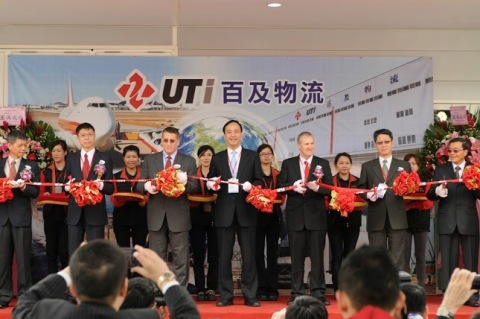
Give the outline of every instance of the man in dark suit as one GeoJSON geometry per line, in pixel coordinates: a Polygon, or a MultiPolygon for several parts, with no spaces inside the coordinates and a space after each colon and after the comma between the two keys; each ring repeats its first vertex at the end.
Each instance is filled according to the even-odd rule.
{"type": "Polygon", "coordinates": [[[330,166],[327,160],[314,156],[315,147],[313,135],[309,132],[301,132],[297,138],[297,145],[300,155],[284,160],[278,179],[278,186],[283,187],[294,185],[297,187],[292,191],[288,192],[285,211],[292,266],[291,285],[292,287],[290,305],[297,297],[305,294],[304,287],[304,265],[305,257],[309,254],[311,263],[310,294],[328,305],[331,303],[325,298],[326,287],[323,256],[327,229],[327,212],[324,199],[325,195],[330,195],[331,191],[318,186],[315,181],[317,177],[313,174],[315,170],[323,172],[322,183],[332,185],[332,176],[330,166]]]}
{"type": "MultiPolygon", "coordinates": [[[[112,182],[103,182],[103,180],[113,180],[111,157],[109,155],[95,149],[94,145],[95,141],[95,128],[89,123],[81,123],[76,129],[76,134],[81,146],[81,150],[67,156],[66,171],[66,176],[70,176],[74,181],[89,180],[94,180],[98,186],[101,193],[105,195],[111,195],[114,188],[112,182]],[[96,165],[103,165],[105,172],[100,176],[94,171],[96,165]]],[[[88,205],[81,207],[77,204],[73,196],[70,195],[67,213],[68,239],[69,254],[72,255],[75,250],[84,240],[85,234],[87,241],[95,239],[104,238],[105,225],[107,224],[107,212],[106,208],[105,197],[102,198],[102,202],[95,205],[88,205]]],[[[68,182],[64,189],[70,192],[70,186],[68,182]]]]}
{"type": "Polygon", "coordinates": [[[30,167],[31,182],[39,182],[39,170],[36,163],[23,158],[27,148],[27,139],[24,133],[20,131],[11,131],[7,137],[8,148],[10,152],[8,157],[0,160],[0,178],[10,178],[9,182],[12,186],[13,199],[8,200],[0,204],[0,308],[4,308],[8,306],[13,294],[12,289],[12,266],[14,252],[16,256],[18,271],[18,296],[23,293],[32,285],[31,276],[30,257],[32,238],[32,231],[31,226],[32,218],[31,199],[38,197],[39,191],[38,186],[26,185],[24,180],[22,180],[22,172],[30,167]]]}
{"type": "Polygon", "coordinates": [[[258,280],[257,276],[255,254],[257,211],[252,205],[246,202],[246,197],[251,188],[252,184],[260,185],[262,181],[262,172],[259,158],[256,152],[242,148],[241,143],[243,132],[242,126],[237,120],[230,120],[223,127],[224,138],[228,149],[217,153],[213,156],[208,177],[215,180],[219,178],[227,179],[232,183],[219,185],[212,181],[207,182],[207,187],[218,192],[214,217],[214,225],[217,230],[219,257],[218,287],[221,299],[216,305],[220,307],[233,305],[232,257],[236,230],[242,257],[242,263],[241,286],[245,305],[255,307],[261,306],[257,299],[258,280]]]}
{"type": "MultiPolygon", "coordinates": [[[[127,294],[128,280],[125,276],[127,272],[127,259],[125,253],[115,244],[110,241],[101,239],[92,241],[76,250],[70,261],[70,266],[55,274],[50,275],[35,285],[21,296],[13,311],[13,319],[19,319],[92,318],[131,318],[160,319],[159,313],[151,309],[135,309],[119,310],[127,294]],[[78,306],[63,299],[68,286],[72,295],[76,298],[78,306]]],[[[133,268],[131,270],[155,282],[162,291],[172,319],[190,319],[201,318],[193,300],[184,287],[180,286],[166,264],[155,252],[137,245],[134,256],[141,265],[133,268]]]]}
{"type": "Polygon", "coordinates": [[[368,201],[367,227],[369,242],[372,245],[380,245],[386,247],[389,251],[393,260],[399,269],[402,269],[404,262],[405,241],[406,241],[408,227],[404,201],[402,196],[396,196],[393,190],[387,188],[393,186],[394,179],[404,170],[411,173],[411,168],[409,163],[405,161],[397,159],[392,157],[393,141],[393,135],[391,131],[387,129],[381,129],[374,132],[373,137],[379,157],[375,159],[362,164],[361,175],[358,184],[358,188],[370,189],[377,188],[376,190],[361,196],[368,201]]]}
{"type": "MultiPolygon", "coordinates": [[[[476,272],[477,270],[479,239],[478,216],[476,206],[476,199],[480,199],[480,190],[468,190],[463,182],[443,184],[430,188],[427,197],[431,200],[439,200],[437,219],[437,229],[439,236],[439,244],[442,261],[440,288],[442,291],[446,288],[453,270],[457,267],[458,260],[459,242],[461,242],[463,254],[464,268],[476,272]]],[[[465,160],[469,150],[469,146],[466,140],[462,138],[454,138],[448,143],[449,162],[436,167],[433,178],[436,181],[461,178],[465,168],[473,164],[465,160]]],[[[474,294],[466,304],[475,307],[479,307],[478,294],[474,294]]]]}
{"type": "Polygon", "coordinates": [[[163,259],[167,260],[167,248],[169,243],[172,250],[173,263],[173,270],[179,281],[186,288],[188,284],[189,256],[189,232],[191,228],[190,209],[187,194],[198,192],[199,185],[197,180],[193,179],[188,180],[187,175],[196,176],[196,163],[193,157],[179,153],[178,148],[180,141],[180,134],[177,128],[168,127],[163,130],[161,144],[164,150],[158,153],[145,156],[142,166],[141,179],[153,179],[158,172],[173,165],[180,165],[181,172],[177,172],[177,182],[185,185],[186,191],[178,197],[169,197],[157,191],[150,181],[137,183],[137,190],[141,192],[147,191],[151,194],[147,206],[147,224],[149,232],[149,247],[160,255],[163,259]]]}

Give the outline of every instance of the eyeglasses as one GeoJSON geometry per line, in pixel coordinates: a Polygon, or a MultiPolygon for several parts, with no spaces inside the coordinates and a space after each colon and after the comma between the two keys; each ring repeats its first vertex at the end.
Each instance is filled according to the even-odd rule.
{"type": "Polygon", "coordinates": [[[449,149],[447,150],[449,154],[454,153],[452,154],[456,154],[462,151],[465,151],[462,149],[449,149]]]}
{"type": "Polygon", "coordinates": [[[389,140],[387,141],[382,141],[376,142],[376,145],[388,145],[393,141],[389,140]]]}
{"type": "Polygon", "coordinates": [[[262,153],[264,154],[259,154],[260,157],[265,157],[274,155],[271,153],[262,153]]]}
{"type": "Polygon", "coordinates": [[[174,139],[163,139],[162,142],[166,144],[170,143],[172,144],[176,142],[178,140],[174,139]]]}

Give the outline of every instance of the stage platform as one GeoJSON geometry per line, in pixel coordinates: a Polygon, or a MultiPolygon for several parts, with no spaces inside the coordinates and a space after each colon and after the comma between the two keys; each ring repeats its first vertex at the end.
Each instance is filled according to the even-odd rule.
{"type": "MultiPolygon", "coordinates": [[[[290,296],[286,295],[282,295],[277,302],[262,302],[261,307],[256,308],[248,307],[243,305],[243,298],[238,296],[235,297],[233,306],[223,307],[216,307],[214,302],[197,302],[197,305],[201,314],[201,319],[270,319],[273,312],[277,311],[285,307],[290,296]]],[[[441,302],[442,296],[440,295],[429,295],[427,298],[428,302],[429,318],[434,318],[437,310],[441,302]]],[[[341,315],[338,307],[332,295],[327,295],[327,299],[331,302],[331,305],[327,307],[329,314],[329,319],[341,319],[341,315]]],[[[455,319],[468,319],[472,313],[480,309],[464,306],[455,314],[455,319]]],[[[5,309],[0,309],[0,319],[10,319],[13,306],[5,309]]],[[[12,306],[16,301],[11,301],[12,306]]]]}

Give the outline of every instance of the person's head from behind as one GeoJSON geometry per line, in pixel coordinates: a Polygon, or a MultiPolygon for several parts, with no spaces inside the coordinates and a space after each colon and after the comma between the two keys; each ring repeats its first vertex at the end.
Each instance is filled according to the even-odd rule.
{"type": "Polygon", "coordinates": [[[24,132],[17,130],[13,130],[8,133],[8,134],[6,138],[10,156],[11,157],[15,160],[24,156],[27,150],[27,138],[24,132]]]}
{"type": "Polygon", "coordinates": [[[336,293],[336,297],[343,317],[348,318],[368,305],[383,309],[394,317],[399,318],[404,305],[405,297],[400,290],[400,282],[398,270],[385,247],[377,246],[363,246],[349,254],[342,264],[339,275],[339,288],[336,293]]]}
{"type": "Polygon", "coordinates": [[[402,317],[406,319],[416,315],[416,317],[422,317],[426,319],[428,318],[427,315],[426,294],[424,288],[417,284],[413,283],[403,283],[400,287],[406,299],[405,305],[405,309],[402,313],[402,317]]]}
{"type": "Polygon", "coordinates": [[[99,303],[107,304],[118,310],[125,297],[128,285],[127,274],[127,259],[123,250],[114,243],[110,241],[101,239],[97,239],[89,242],[85,245],[78,248],[73,254],[69,263],[72,281],[70,288],[72,295],[76,298],[79,303],[91,301],[99,303]]]}
{"type": "Polygon", "coordinates": [[[85,122],[78,125],[76,129],[76,133],[79,143],[81,146],[85,151],[89,151],[94,148],[95,138],[95,130],[93,126],[89,123],[85,122]]]}
{"type": "Polygon", "coordinates": [[[143,308],[155,308],[155,284],[147,278],[139,277],[135,277],[128,280],[128,287],[127,294],[123,303],[120,309],[143,308]]]}
{"type": "Polygon", "coordinates": [[[328,312],[326,308],[324,303],[317,299],[311,296],[300,296],[295,298],[294,302],[288,307],[285,315],[285,319],[328,319],[328,312]]]}

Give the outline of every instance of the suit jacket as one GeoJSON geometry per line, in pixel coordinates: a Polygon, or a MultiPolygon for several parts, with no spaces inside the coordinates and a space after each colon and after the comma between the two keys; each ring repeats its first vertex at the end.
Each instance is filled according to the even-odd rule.
{"type": "MultiPolygon", "coordinates": [[[[245,227],[256,226],[257,222],[257,211],[254,206],[246,202],[247,193],[243,190],[242,186],[239,186],[239,193],[228,193],[228,184],[220,184],[220,188],[218,194],[214,216],[214,225],[218,227],[229,227],[233,225],[235,211],[237,216],[238,222],[241,226],[245,227]]],[[[257,153],[248,149],[242,148],[238,164],[237,177],[240,183],[248,181],[254,185],[261,185],[263,173],[261,167],[260,161],[257,153]]],[[[230,168],[227,149],[218,153],[213,156],[208,177],[221,177],[222,180],[227,180],[233,177],[230,168]]]]}
{"type": "MultiPolygon", "coordinates": [[[[164,196],[161,192],[150,196],[147,206],[147,219],[148,229],[154,231],[158,232],[167,218],[169,231],[177,232],[190,231],[191,225],[189,203],[187,194],[199,192],[199,187],[198,180],[190,178],[185,186],[186,190],[182,195],[176,198],[164,196]]],[[[163,155],[163,151],[158,153],[145,156],[142,166],[142,170],[141,179],[153,179],[159,171],[164,170],[163,155]]],[[[195,176],[196,170],[196,163],[193,157],[177,152],[173,164],[179,164],[182,171],[186,172],[188,176],[195,176]]],[[[144,182],[137,183],[137,191],[145,193],[144,186],[144,182]]]]}
{"type": "MultiPolygon", "coordinates": [[[[447,183],[448,197],[442,198],[435,194],[436,185],[431,187],[427,194],[428,199],[433,200],[439,200],[437,220],[439,234],[452,234],[457,227],[460,234],[467,235],[479,235],[478,222],[478,218],[476,206],[476,199],[480,199],[480,190],[468,190],[464,183],[447,183]]],[[[433,181],[436,181],[456,178],[452,162],[437,166],[434,173],[433,181]]],[[[467,162],[465,168],[473,163],[467,162]]]]}
{"type": "MultiPolygon", "coordinates": [[[[77,225],[79,222],[83,212],[87,224],[92,225],[103,225],[107,224],[107,213],[105,200],[105,196],[102,198],[102,202],[95,205],[88,205],[80,208],[71,195],[69,201],[67,215],[67,225],[77,225]]],[[[92,160],[89,175],[87,176],[87,180],[96,180],[97,177],[94,171],[94,167],[101,160],[105,161],[105,166],[106,170],[104,175],[102,176],[102,180],[112,180],[113,176],[112,171],[112,162],[110,157],[108,154],[95,150],[92,160]]],[[[66,175],[76,179],[74,181],[83,181],[83,176],[81,162],[81,151],[76,152],[68,155],[66,161],[66,175]]],[[[110,195],[113,193],[113,184],[110,182],[105,182],[101,193],[105,195],[110,195]]]]}
{"type": "MultiPolygon", "coordinates": [[[[387,215],[392,229],[396,230],[407,229],[408,227],[404,200],[402,196],[396,196],[392,189],[388,189],[383,199],[378,199],[374,202],[368,200],[365,193],[361,195],[368,203],[367,226],[367,231],[380,231],[384,229],[387,215]]],[[[381,183],[386,183],[389,187],[393,186],[394,179],[399,175],[402,169],[411,172],[411,168],[408,162],[394,158],[392,158],[386,182],[383,175],[381,166],[378,158],[362,164],[361,175],[358,184],[358,188],[371,189],[381,183]]]]}
{"type": "MultiPolygon", "coordinates": [[[[316,193],[308,188],[304,194],[300,194],[292,190],[288,192],[285,211],[287,228],[290,231],[298,231],[305,228],[309,230],[322,230],[326,231],[328,226],[327,219],[327,210],[324,198],[325,195],[330,195],[331,190],[320,187],[316,193]]],[[[283,161],[281,170],[278,179],[278,187],[284,187],[291,186],[297,181],[302,179],[302,173],[298,155],[283,161]]],[[[332,185],[332,175],[329,162],[327,160],[313,156],[311,163],[311,169],[307,181],[315,181],[316,177],[312,174],[316,166],[320,165],[324,173],[322,180],[323,183],[332,185]]]]}
{"type": "MultiPolygon", "coordinates": [[[[116,311],[108,305],[89,302],[76,305],[63,299],[67,288],[65,280],[59,274],[51,274],[36,284],[26,292],[21,295],[14,309],[12,318],[17,319],[52,319],[56,318],[85,319],[105,318],[126,319],[132,318],[145,319],[156,319],[160,318],[159,313],[151,309],[129,309],[116,311]]],[[[179,286],[172,286],[165,292],[165,299],[172,319],[191,319],[200,318],[198,311],[191,297],[183,287],[179,286]]]]}
{"type": "MultiPolygon", "coordinates": [[[[27,185],[23,191],[18,188],[12,189],[12,191],[14,198],[3,203],[0,203],[0,225],[5,225],[9,221],[14,227],[27,227],[31,226],[32,217],[31,202],[31,198],[36,198],[39,194],[39,186],[27,185]]],[[[31,180],[33,182],[38,182],[40,172],[36,163],[22,158],[15,179],[16,180],[20,179],[20,173],[24,170],[26,165],[30,165],[33,176],[31,180]]],[[[0,159],[0,178],[5,178],[6,177],[4,170],[6,164],[7,158],[0,159]]]]}

